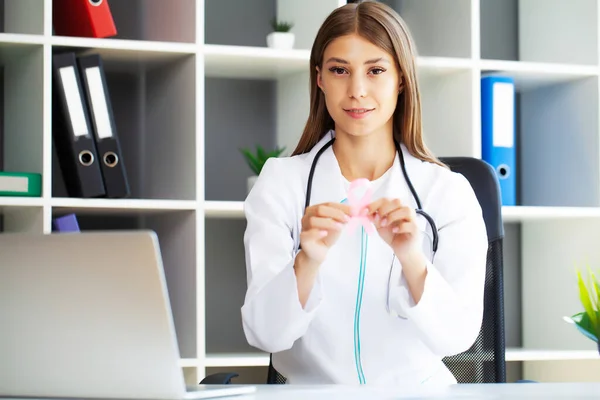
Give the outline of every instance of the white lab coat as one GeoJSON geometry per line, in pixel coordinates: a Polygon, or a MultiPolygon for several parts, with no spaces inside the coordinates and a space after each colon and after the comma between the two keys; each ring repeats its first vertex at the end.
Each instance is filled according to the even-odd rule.
{"type": "MultiPolygon", "coordinates": [[[[428,262],[424,293],[419,303],[415,306],[401,273],[401,267],[390,247],[376,234],[368,235],[360,229],[342,234],[322,264],[305,308],[300,305],[293,265],[298,248],[308,175],[315,154],[335,133],[331,130],[309,153],[292,157],[268,159],[245,203],[247,226],[244,237],[248,287],[242,311],[243,330],[250,345],[273,354],[273,366],[292,383],[314,384],[320,383],[404,385],[426,383],[452,384],[457,382],[441,361],[442,357],[465,351],[474,343],[482,323],[484,282],[488,241],[480,206],[468,181],[461,175],[413,157],[402,147],[408,174],[421,200],[423,208],[434,219],[439,231],[439,246],[432,263],[430,227],[422,216],[417,217],[428,262]],[[361,238],[367,239],[366,264],[361,267],[361,238]]],[[[313,180],[311,204],[343,201],[347,195],[348,183],[342,175],[331,146],[319,157],[313,180]]],[[[373,200],[382,196],[400,198],[404,204],[416,205],[403,176],[398,155],[395,163],[382,177],[371,183],[375,190],[373,200]]]]}

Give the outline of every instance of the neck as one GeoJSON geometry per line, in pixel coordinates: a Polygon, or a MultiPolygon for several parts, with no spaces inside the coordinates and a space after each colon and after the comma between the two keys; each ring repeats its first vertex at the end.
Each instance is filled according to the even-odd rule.
{"type": "Polygon", "coordinates": [[[374,133],[361,137],[353,136],[336,130],[336,139],[333,145],[333,150],[338,162],[342,174],[346,179],[350,181],[361,178],[365,178],[371,180],[375,180],[382,176],[393,164],[396,156],[396,149],[391,130],[374,133]]]}

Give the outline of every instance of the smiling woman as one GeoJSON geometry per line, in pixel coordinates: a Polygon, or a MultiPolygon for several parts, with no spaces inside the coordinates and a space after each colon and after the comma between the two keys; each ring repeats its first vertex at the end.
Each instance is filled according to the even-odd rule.
{"type": "Polygon", "coordinates": [[[362,1],[335,9],[325,20],[316,37],[310,57],[310,111],[304,131],[292,156],[268,159],[245,203],[247,227],[244,237],[248,287],[242,311],[243,328],[250,345],[273,354],[273,367],[291,383],[449,384],[457,382],[441,360],[446,356],[457,354],[470,348],[479,333],[483,312],[483,294],[488,241],[481,208],[467,179],[449,170],[428,151],[423,141],[420,96],[416,77],[414,44],[401,18],[389,6],[373,1],[362,1]]]}

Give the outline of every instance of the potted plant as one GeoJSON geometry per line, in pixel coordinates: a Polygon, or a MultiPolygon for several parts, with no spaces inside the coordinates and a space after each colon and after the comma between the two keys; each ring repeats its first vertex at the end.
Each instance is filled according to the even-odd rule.
{"type": "Polygon", "coordinates": [[[285,21],[278,21],[275,17],[271,23],[273,31],[267,35],[267,46],[270,48],[285,50],[288,50],[293,48],[295,37],[294,33],[290,32],[290,31],[294,25],[293,23],[285,21]]]}
{"type": "Polygon", "coordinates": [[[597,344],[599,354],[600,356],[600,281],[596,279],[594,274],[588,266],[589,279],[587,283],[578,269],[577,274],[579,297],[583,307],[584,311],[565,318],[566,321],[574,324],[583,335],[597,344]]]}
{"type": "Polygon", "coordinates": [[[248,149],[244,148],[240,150],[245,158],[247,164],[250,168],[253,173],[247,180],[247,188],[248,194],[253,186],[265,163],[269,158],[274,157],[278,157],[282,154],[286,147],[281,148],[277,147],[275,149],[268,152],[262,147],[258,144],[254,153],[248,149]]]}

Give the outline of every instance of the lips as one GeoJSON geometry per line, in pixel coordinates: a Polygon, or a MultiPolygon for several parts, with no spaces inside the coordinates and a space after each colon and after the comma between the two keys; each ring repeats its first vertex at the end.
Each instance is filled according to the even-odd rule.
{"type": "Polygon", "coordinates": [[[366,117],[367,116],[375,109],[371,108],[351,108],[349,109],[344,109],[344,110],[347,114],[353,118],[357,118],[357,119],[366,117]]]}

